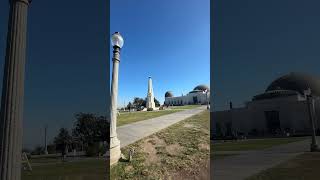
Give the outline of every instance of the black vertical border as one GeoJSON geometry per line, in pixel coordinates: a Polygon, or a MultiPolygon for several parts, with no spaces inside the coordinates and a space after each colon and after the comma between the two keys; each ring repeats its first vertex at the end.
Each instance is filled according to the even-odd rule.
{"type": "Polygon", "coordinates": [[[211,147],[212,132],[214,124],[213,116],[214,98],[213,100],[214,95],[212,94],[216,93],[214,91],[214,87],[213,83],[214,75],[213,69],[214,71],[213,65],[214,57],[213,59],[214,47],[214,4],[215,0],[210,0],[210,91],[211,89],[210,95],[210,179],[214,178],[213,177],[213,155],[211,152],[212,151],[211,147]]]}

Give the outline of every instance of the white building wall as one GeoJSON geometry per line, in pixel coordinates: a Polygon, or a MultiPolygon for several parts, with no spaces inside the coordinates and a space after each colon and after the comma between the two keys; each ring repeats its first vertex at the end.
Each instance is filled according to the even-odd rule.
{"type": "MultiPolygon", "coordinates": [[[[213,134],[216,133],[216,123],[222,124],[224,127],[226,123],[231,122],[233,130],[240,132],[248,133],[254,129],[263,132],[268,132],[266,117],[265,116],[265,111],[278,111],[279,115],[280,125],[281,129],[289,128],[299,134],[306,133],[310,132],[310,122],[309,115],[306,102],[303,98],[296,96],[290,96],[288,97],[284,97],[261,100],[252,101],[248,103],[247,107],[239,108],[223,111],[217,111],[212,113],[213,116],[211,124],[211,127],[213,134]]],[[[320,100],[319,98],[315,101],[316,119],[316,124],[320,126],[320,100]]]]}
{"type": "Polygon", "coordinates": [[[252,119],[254,119],[253,123],[253,127],[254,127],[260,131],[267,131],[267,123],[265,115],[265,111],[278,111],[279,113],[280,127],[284,129],[287,128],[294,129],[298,131],[303,131],[309,127],[309,122],[308,115],[307,106],[304,101],[298,101],[298,96],[291,96],[289,97],[285,97],[269,99],[264,100],[252,101],[248,106],[249,111],[252,115],[252,119]]]}
{"type": "Polygon", "coordinates": [[[210,97],[210,93],[208,93],[208,98],[206,96],[207,96],[206,93],[200,92],[196,92],[198,93],[190,93],[184,96],[172,97],[165,97],[165,102],[163,103],[170,105],[183,105],[194,104],[193,97],[197,97],[199,103],[202,104],[206,104],[207,100],[208,99],[209,101],[210,97]]]}

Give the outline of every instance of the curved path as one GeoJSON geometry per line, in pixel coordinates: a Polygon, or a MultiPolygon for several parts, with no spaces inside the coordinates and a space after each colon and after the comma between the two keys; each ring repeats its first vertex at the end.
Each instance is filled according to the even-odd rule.
{"type": "Polygon", "coordinates": [[[206,106],[202,106],[197,108],[196,108],[169,114],[154,118],[125,125],[118,127],[117,128],[117,134],[120,141],[120,144],[121,148],[126,146],[139,140],[163,129],[180,121],[190,117],[203,111],[206,110],[206,106]]]}

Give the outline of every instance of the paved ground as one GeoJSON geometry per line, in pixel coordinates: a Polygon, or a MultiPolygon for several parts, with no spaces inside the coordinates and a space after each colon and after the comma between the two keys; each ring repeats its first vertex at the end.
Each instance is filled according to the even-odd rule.
{"type": "MultiPolygon", "coordinates": [[[[231,156],[220,159],[211,160],[211,179],[216,180],[241,180],[246,178],[261,171],[272,167],[277,165],[282,162],[289,160],[302,153],[309,151],[310,145],[310,139],[302,141],[281,145],[264,150],[254,151],[248,151],[244,153],[243,152],[239,155],[231,156]]],[[[320,138],[318,136],[318,142],[320,142],[320,138]]]]}
{"type": "Polygon", "coordinates": [[[124,147],[139,140],[152,134],[158,131],[176,123],[180,121],[190,117],[203,111],[206,109],[206,106],[202,106],[197,108],[196,108],[178,112],[158,117],[146,120],[133,123],[117,127],[117,134],[120,141],[121,148],[122,147],[124,147]]]}

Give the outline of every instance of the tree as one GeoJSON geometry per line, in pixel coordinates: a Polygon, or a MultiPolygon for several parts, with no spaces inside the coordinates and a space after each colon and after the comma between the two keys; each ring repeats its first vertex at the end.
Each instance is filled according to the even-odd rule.
{"type": "Polygon", "coordinates": [[[97,116],[93,114],[89,113],[79,113],[75,115],[75,116],[77,120],[74,125],[74,127],[72,131],[73,137],[83,144],[84,145],[88,155],[94,155],[99,151],[99,147],[96,145],[102,142],[107,141],[109,144],[110,138],[110,125],[105,116],[97,116]]]}
{"type": "Polygon", "coordinates": [[[130,110],[129,111],[134,107],[131,102],[129,102],[126,108],[130,110]]]}
{"type": "Polygon", "coordinates": [[[160,102],[155,98],[154,97],[155,106],[158,107],[160,106],[160,102]]]}
{"type": "MultiPolygon", "coordinates": [[[[144,98],[135,97],[133,102],[133,106],[137,109],[139,109],[141,106],[146,107],[147,99],[148,98],[142,99],[144,98]]],[[[160,102],[155,98],[154,97],[155,106],[158,107],[160,106],[160,102]]]]}
{"type": "Polygon", "coordinates": [[[44,147],[43,147],[39,145],[37,145],[33,151],[30,153],[33,155],[38,155],[43,154],[44,150],[44,147]]]}
{"type": "Polygon", "coordinates": [[[68,129],[64,128],[62,128],[59,130],[59,134],[54,138],[54,143],[56,146],[57,150],[63,154],[64,155],[66,149],[72,142],[72,138],[70,134],[69,133],[68,129]]]}
{"type": "Polygon", "coordinates": [[[51,144],[47,145],[47,150],[49,154],[55,154],[57,152],[56,145],[54,144],[51,144]]]}
{"type": "Polygon", "coordinates": [[[107,117],[101,116],[100,116],[96,118],[96,124],[97,122],[96,128],[95,141],[100,142],[109,141],[110,139],[110,131],[109,133],[110,127],[109,123],[106,118],[107,117]]]}
{"type": "Polygon", "coordinates": [[[142,98],[136,97],[135,97],[133,101],[133,105],[136,109],[140,109],[142,105],[143,106],[145,107],[146,105],[146,100],[142,98]]]}
{"type": "Polygon", "coordinates": [[[90,113],[79,113],[75,115],[76,121],[72,130],[72,134],[74,138],[81,142],[86,146],[93,143],[97,124],[95,115],[90,113]]]}

